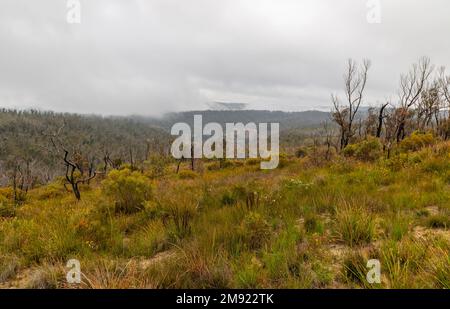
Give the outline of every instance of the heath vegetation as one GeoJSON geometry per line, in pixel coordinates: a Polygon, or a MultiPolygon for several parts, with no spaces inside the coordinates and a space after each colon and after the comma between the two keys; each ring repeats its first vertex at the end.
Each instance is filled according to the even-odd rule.
{"type": "Polygon", "coordinates": [[[111,119],[32,112],[3,111],[0,115],[1,148],[0,231],[0,287],[67,288],[420,288],[450,288],[450,148],[449,135],[450,79],[443,70],[434,70],[428,59],[423,57],[406,75],[401,76],[399,103],[389,102],[364,112],[360,109],[370,65],[367,60],[360,66],[349,60],[345,82],[347,93],[344,102],[334,95],[332,120],[304,131],[304,136],[294,138],[291,130],[282,141],[279,168],[272,170],[261,170],[257,159],[238,160],[216,159],[175,160],[169,156],[170,137],[161,129],[156,129],[139,120],[111,119]],[[66,282],[66,262],[71,259],[79,259],[82,273],[80,285],[66,282]],[[371,284],[366,280],[367,260],[380,260],[382,282],[371,284]]]}

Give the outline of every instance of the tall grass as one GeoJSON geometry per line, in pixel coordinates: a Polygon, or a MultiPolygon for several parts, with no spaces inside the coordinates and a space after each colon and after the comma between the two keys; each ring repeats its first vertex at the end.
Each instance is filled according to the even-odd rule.
{"type": "Polygon", "coordinates": [[[335,236],[341,241],[351,246],[361,245],[370,243],[375,238],[375,219],[373,214],[369,212],[362,206],[354,202],[343,201],[336,209],[334,228],[335,236]]]}

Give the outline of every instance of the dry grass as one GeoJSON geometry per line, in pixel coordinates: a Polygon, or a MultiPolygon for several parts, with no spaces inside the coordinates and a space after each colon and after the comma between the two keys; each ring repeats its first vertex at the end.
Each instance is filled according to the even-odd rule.
{"type": "MultiPolygon", "coordinates": [[[[166,176],[125,175],[121,181],[128,184],[138,181],[142,195],[137,199],[116,189],[112,195],[103,187],[116,188],[114,178],[108,178],[104,184],[93,182],[90,189],[85,189],[82,200],[78,202],[58,183],[32,190],[22,205],[11,212],[0,212],[0,279],[2,286],[68,288],[215,288],[222,287],[239,288],[248,287],[273,288],[375,287],[364,281],[365,263],[368,258],[380,259],[382,269],[382,288],[448,288],[450,239],[448,235],[450,203],[448,168],[450,160],[447,146],[434,145],[406,155],[400,152],[388,160],[381,158],[366,162],[335,156],[332,161],[318,163],[310,158],[284,157],[286,167],[270,171],[261,171],[251,161],[245,164],[234,162],[205,162],[207,166],[214,166],[195,174],[184,172],[180,175],[175,174],[176,165],[166,166],[166,176]],[[66,260],[74,258],[80,259],[84,282],[79,286],[66,285],[64,278],[66,260]],[[134,211],[116,211],[126,209],[134,211]]],[[[7,190],[0,190],[1,202],[8,201],[7,190]]]]}

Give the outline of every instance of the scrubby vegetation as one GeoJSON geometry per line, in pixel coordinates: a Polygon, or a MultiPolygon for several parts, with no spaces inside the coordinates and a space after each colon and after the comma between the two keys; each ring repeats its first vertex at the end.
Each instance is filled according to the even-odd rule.
{"type": "Polygon", "coordinates": [[[168,140],[140,122],[117,121],[124,126],[116,130],[113,119],[83,118],[79,116],[27,113],[5,111],[0,119],[0,132],[6,136],[0,150],[0,175],[3,186],[0,190],[0,287],[71,288],[313,288],[450,288],[450,145],[449,138],[450,78],[443,69],[433,82],[429,81],[433,68],[427,58],[423,58],[401,80],[399,104],[387,103],[362,115],[358,110],[362,101],[370,63],[366,60],[360,68],[351,60],[345,77],[346,103],[333,95],[333,124],[326,122],[301,142],[289,134],[281,148],[278,169],[260,170],[260,159],[235,160],[223,159],[174,159],[167,155],[168,140]],[[65,279],[66,263],[70,258],[81,261],[82,285],[70,285],[65,279]],[[369,283],[366,277],[368,260],[379,260],[381,267],[381,282],[369,283]],[[49,173],[46,168],[55,163],[60,165],[49,173]],[[25,144],[20,144],[20,135],[29,137],[25,144]],[[141,132],[147,132],[153,139],[145,139],[141,132]]]}
{"type": "MultiPolygon", "coordinates": [[[[450,195],[448,173],[450,169],[450,143],[436,141],[413,150],[400,144],[389,159],[377,151],[377,157],[335,155],[332,160],[322,160],[319,165],[309,155],[297,157],[294,153],[285,157],[287,167],[264,172],[249,164],[228,164],[223,168],[194,173],[187,170],[188,164],[176,175],[176,162],[166,165],[168,172],[157,179],[143,171],[133,171],[128,168],[113,170],[83,186],[84,195],[80,201],[59,182],[30,190],[20,205],[12,205],[12,190],[2,189],[0,193],[1,208],[0,231],[0,287],[73,287],[65,281],[65,263],[72,258],[80,259],[83,274],[81,287],[108,288],[150,287],[155,288],[206,288],[221,287],[244,288],[322,288],[326,287],[405,288],[448,288],[450,275],[449,261],[450,239],[449,225],[450,195]],[[379,259],[382,266],[382,283],[371,285],[365,280],[367,259],[379,259]]],[[[374,149],[364,144],[361,149],[374,149]]]]}

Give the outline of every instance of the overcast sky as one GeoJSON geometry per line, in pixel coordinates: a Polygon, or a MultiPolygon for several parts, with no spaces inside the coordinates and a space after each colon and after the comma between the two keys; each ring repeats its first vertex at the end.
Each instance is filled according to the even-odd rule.
{"type": "Polygon", "coordinates": [[[156,115],[169,111],[203,109],[207,103],[216,101],[248,103],[250,108],[286,110],[329,109],[331,93],[340,93],[343,85],[342,76],[346,61],[350,57],[358,61],[368,57],[373,63],[369,75],[366,105],[384,101],[387,97],[395,98],[400,73],[404,72],[421,56],[429,56],[434,64],[450,67],[450,0],[381,0],[381,23],[367,23],[367,0],[95,0],[81,0],[81,24],[68,24],[66,0],[0,0],[0,106],[86,113],[156,115]]]}

